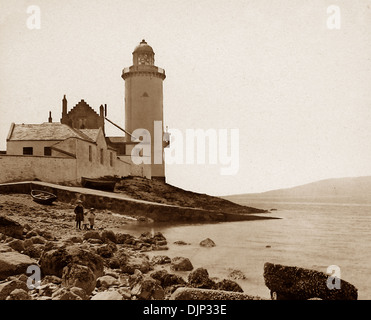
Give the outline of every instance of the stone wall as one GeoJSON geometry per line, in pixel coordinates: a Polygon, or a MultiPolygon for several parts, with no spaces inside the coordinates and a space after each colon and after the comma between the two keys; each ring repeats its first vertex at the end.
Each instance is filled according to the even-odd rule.
{"type": "Polygon", "coordinates": [[[43,181],[56,183],[63,182],[67,182],[76,183],[76,159],[70,158],[47,157],[29,156],[23,156],[1,155],[0,158],[0,183],[3,183],[17,181],[24,181],[38,179],[43,181]]]}

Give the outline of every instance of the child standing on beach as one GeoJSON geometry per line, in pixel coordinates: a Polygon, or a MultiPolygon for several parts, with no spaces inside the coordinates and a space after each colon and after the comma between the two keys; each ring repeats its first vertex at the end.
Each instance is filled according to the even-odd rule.
{"type": "Polygon", "coordinates": [[[88,223],[89,225],[88,216],[88,212],[86,211],[84,212],[83,221],[83,230],[88,230],[88,223]]]}
{"type": "Polygon", "coordinates": [[[76,215],[75,222],[76,220],[76,230],[77,228],[81,230],[81,221],[83,221],[84,217],[84,209],[82,205],[82,201],[81,200],[77,200],[77,205],[74,210],[74,212],[76,215]]]}
{"type": "Polygon", "coordinates": [[[95,212],[94,214],[95,209],[93,208],[91,208],[89,212],[87,217],[89,221],[90,225],[90,229],[94,230],[92,229],[94,229],[95,216],[95,212]]]}

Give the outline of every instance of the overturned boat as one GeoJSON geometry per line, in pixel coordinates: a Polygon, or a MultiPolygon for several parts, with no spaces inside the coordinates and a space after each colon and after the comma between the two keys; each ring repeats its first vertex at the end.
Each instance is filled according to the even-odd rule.
{"type": "Polygon", "coordinates": [[[113,192],[116,184],[116,180],[110,180],[102,178],[101,179],[97,179],[82,177],[81,180],[81,185],[86,188],[96,189],[100,190],[113,192]]]}

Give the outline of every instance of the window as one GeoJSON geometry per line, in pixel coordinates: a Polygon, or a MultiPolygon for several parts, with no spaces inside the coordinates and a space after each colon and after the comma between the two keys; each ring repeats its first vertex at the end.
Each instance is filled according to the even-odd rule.
{"type": "Polygon", "coordinates": [[[92,146],[89,146],[89,161],[92,162],[92,146]]]}
{"type": "Polygon", "coordinates": [[[110,154],[110,166],[113,166],[113,155],[111,151],[110,154]]]}
{"type": "Polygon", "coordinates": [[[23,155],[33,155],[33,147],[23,147],[23,155]]]}
{"type": "Polygon", "coordinates": [[[100,162],[103,166],[104,162],[104,151],[102,147],[100,150],[100,162]]]}
{"type": "Polygon", "coordinates": [[[44,147],[44,156],[51,156],[52,150],[51,152],[51,147],[44,147]]]}

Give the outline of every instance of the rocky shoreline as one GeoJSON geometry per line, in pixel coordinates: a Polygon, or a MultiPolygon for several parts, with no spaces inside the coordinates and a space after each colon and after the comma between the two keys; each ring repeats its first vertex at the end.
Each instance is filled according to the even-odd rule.
{"type": "MultiPolygon", "coordinates": [[[[106,210],[97,211],[96,225],[98,230],[75,230],[73,204],[58,203],[52,206],[46,206],[35,203],[25,194],[1,195],[0,210],[0,300],[151,300],[184,299],[190,296],[210,297],[221,297],[233,299],[259,299],[261,298],[243,294],[239,283],[229,279],[212,279],[205,268],[194,269],[190,260],[185,257],[175,257],[171,259],[164,254],[168,248],[166,239],[163,234],[146,232],[137,237],[126,233],[119,232],[113,227],[134,222],[137,218],[126,216],[119,217],[106,210]],[[33,283],[36,288],[29,289],[31,273],[26,273],[30,264],[41,271],[40,283],[33,283]],[[146,254],[151,251],[159,252],[151,258],[146,254]],[[185,271],[186,276],[179,276],[176,271],[185,271]]],[[[211,239],[205,239],[204,246],[213,246],[211,239]]]]}
{"type": "MultiPolygon", "coordinates": [[[[133,223],[148,222],[145,217],[115,214],[107,210],[96,210],[96,230],[80,230],[75,228],[74,204],[58,202],[51,207],[35,203],[27,194],[8,194],[0,196],[0,300],[267,300],[260,297],[244,293],[237,281],[245,276],[238,270],[233,270],[226,280],[211,277],[205,268],[194,269],[191,261],[186,257],[176,256],[171,259],[166,254],[168,247],[167,238],[160,232],[145,232],[137,236],[122,232],[124,225],[133,223]]],[[[331,289],[328,286],[329,275],[317,271],[291,266],[285,266],[267,262],[262,273],[266,285],[270,291],[272,300],[319,300],[355,300],[359,297],[357,288],[341,279],[341,288],[331,289]]],[[[200,246],[211,247],[216,246],[212,239],[207,238],[200,242],[200,246]]],[[[188,245],[181,240],[176,242],[177,245],[188,245]]]]}

